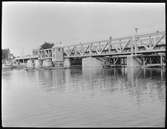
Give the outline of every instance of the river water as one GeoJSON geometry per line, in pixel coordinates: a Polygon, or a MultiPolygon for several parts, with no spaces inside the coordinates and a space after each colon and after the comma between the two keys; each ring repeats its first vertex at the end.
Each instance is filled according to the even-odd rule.
{"type": "Polygon", "coordinates": [[[165,70],[156,68],[154,69],[139,69],[125,68],[119,69],[113,68],[111,69],[73,68],[71,69],[43,70],[36,71],[38,70],[31,71],[19,70],[2,71],[2,125],[5,127],[165,127],[165,117],[166,89],[165,70]]]}

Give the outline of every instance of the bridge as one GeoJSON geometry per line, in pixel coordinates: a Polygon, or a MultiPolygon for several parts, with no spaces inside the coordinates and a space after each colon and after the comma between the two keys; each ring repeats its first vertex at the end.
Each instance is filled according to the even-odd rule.
{"type": "Polygon", "coordinates": [[[69,45],[61,47],[55,47],[51,49],[37,50],[38,51],[36,56],[32,56],[31,59],[46,60],[50,60],[60,62],[62,61],[64,64],[64,66],[69,67],[73,64],[82,64],[82,59],[85,58],[91,57],[96,59],[103,63],[103,65],[108,66],[165,66],[166,64],[166,60],[165,56],[166,50],[166,32],[164,31],[158,31],[156,32],[131,36],[119,38],[115,38],[109,37],[109,39],[105,40],[88,42],[86,43],[81,43],[73,45],[69,45]]]}

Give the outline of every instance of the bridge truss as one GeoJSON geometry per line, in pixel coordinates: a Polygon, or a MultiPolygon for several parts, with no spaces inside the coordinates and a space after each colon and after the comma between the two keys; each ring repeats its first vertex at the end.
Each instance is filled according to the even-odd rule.
{"type": "Polygon", "coordinates": [[[162,66],[166,65],[166,60],[165,56],[166,48],[166,33],[164,32],[157,32],[153,33],[138,35],[121,38],[112,39],[112,37],[108,40],[97,41],[88,43],[73,45],[67,46],[64,47],[65,58],[77,58],[94,57],[104,63],[104,65],[109,66],[127,66],[127,56],[130,55],[136,56],[136,60],[140,65],[145,66],[162,66]]]}
{"type": "Polygon", "coordinates": [[[87,43],[83,43],[74,45],[65,46],[64,49],[65,57],[69,58],[74,57],[97,57],[111,55],[109,56],[122,55],[138,54],[153,53],[164,53],[166,50],[165,45],[166,47],[166,43],[165,38],[166,37],[165,32],[157,32],[153,33],[147,34],[132,36],[122,38],[112,39],[111,38],[108,40],[96,41],[87,43]]]}

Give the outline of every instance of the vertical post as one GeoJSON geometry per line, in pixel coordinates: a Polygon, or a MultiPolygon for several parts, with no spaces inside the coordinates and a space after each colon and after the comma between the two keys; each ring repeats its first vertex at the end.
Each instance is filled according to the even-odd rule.
{"type": "Polygon", "coordinates": [[[161,56],[160,54],[160,62],[161,68],[163,65],[162,54],[161,56]]]}
{"type": "Polygon", "coordinates": [[[114,62],[114,67],[116,62],[115,59],[115,58],[113,58],[114,62]]]}
{"type": "Polygon", "coordinates": [[[92,53],[91,48],[93,43],[92,42],[89,46],[89,55],[92,56],[92,53]]]}
{"type": "Polygon", "coordinates": [[[48,57],[47,56],[47,50],[44,49],[44,58],[48,57]]]}
{"type": "Polygon", "coordinates": [[[131,48],[131,55],[133,55],[133,47],[134,37],[132,37],[131,48]]]}
{"type": "Polygon", "coordinates": [[[116,69],[114,67],[114,75],[116,78],[116,69]]]}
{"type": "Polygon", "coordinates": [[[150,56],[150,64],[152,64],[152,60],[150,56]]]}
{"type": "Polygon", "coordinates": [[[145,57],[141,57],[143,58],[143,65],[145,68],[146,61],[145,57]]]}
{"type": "Polygon", "coordinates": [[[111,53],[111,46],[112,48],[111,44],[112,40],[112,36],[110,36],[109,39],[109,47],[110,45],[109,49],[109,53],[111,53]]]}
{"type": "Polygon", "coordinates": [[[136,55],[136,49],[137,51],[136,42],[136,36],[134,42],[134,48],[135,46],[134,51],[134,55],[136,55]]]}
{"type": "Polygon", "coordinates": [[[163,80],[163,70],[161,68],[161,80],[163,80]]]}
{"type": "Polygon", "coordinates": [[[136,55],[137,47],[137,43],[136,45],[137,41],[136,43],[136,37],[138,30],[138,28],[135,28],[135,30],[134,41],[135,51],[135,55],[136,55]]]}
{"type": "Polygon", "coordinates": [[[124,58],[121,58],[121,64],[119,65],[123,65],[124,63],[124,58]]]}
{"type": "Polygon", "coordinates": [[[146,76],[146,69],[144,67],[143,71],[144,73],[144,79],[146,76]]]}
{"type": "Polygon", "coordinates": [[[123,63],[123,58],[119,58],[121,59],[120,65],[124,64],[123,63]]]}

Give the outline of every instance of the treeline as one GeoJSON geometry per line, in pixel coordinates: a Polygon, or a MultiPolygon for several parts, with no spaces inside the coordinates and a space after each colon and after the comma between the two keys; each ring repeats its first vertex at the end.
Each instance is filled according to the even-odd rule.
{"type": "Polygon", "coordinates": [[[14,57],[12,53],[11,54],[10,49],[2,49],[1,56],[2,54],[2,60],[9,60],[14,57]]]}
{"type": "MultiPolygon", "coordinates": [[[[14,56],[12,53],[11,53],[9,48],[5,49],[2,49],[1,56],[2,54],[2,60],[9,60],[15,57],[14,56]]],[[[40,46],[40,50],[44,49],[48,49],[53,47],[54,45],[54,43],[45,42],[41,45],[40,46]]],[[[37,54],[35,50],[34,49],[33,54],[37,54]]]]}
{"type": "Polygon", "coordinates": [[[48,49],[53,47],[54,45],[54,43],[51,43],[45,42],[40,46],[40,50],[43,49],[48,49]]]}

